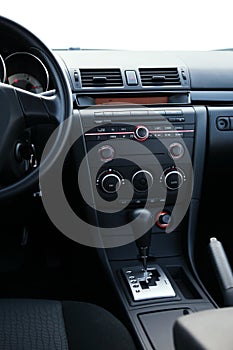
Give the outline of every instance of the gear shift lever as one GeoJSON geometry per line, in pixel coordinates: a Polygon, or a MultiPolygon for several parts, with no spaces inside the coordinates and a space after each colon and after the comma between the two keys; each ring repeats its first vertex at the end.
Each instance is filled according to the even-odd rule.
{"type": "Polygon", "coordinates": [[[138,248],[139,254],[143,262],[143,267],[146,273],[147,273],[147,261],[149,253],[149,250],[151,242],[151,232],[153,224],[153,220],[152,215],[150,211],[144,208],[139,208],[131,212],[130,216],[132,220],[132,224],[133,230],[137,236],[142,232],[146,232],[138,238],[137,237],[135,242],[138,248]]]}
{"type": "Polygon", "coordinates": [[[159,265],[155,264],[152,266],[147,267],[147,261],[150,247],[153,222],[153,217],[150,211],[144,208],[139,208],[130,212],[131,223],[137,247],[141,258],[143,262],[143,268],[140,266],[135,266],[123,267],[122,271],[133,297],[134,301],[145,300],[156,298],[174,297],[176,294],[168,278],[159,265]]]}

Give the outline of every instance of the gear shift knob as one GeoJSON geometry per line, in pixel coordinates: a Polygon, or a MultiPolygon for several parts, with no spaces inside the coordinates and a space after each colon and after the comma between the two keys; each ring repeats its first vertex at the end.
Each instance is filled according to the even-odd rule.
{"type": "Polygon", "coordinates": [[[138,248],[140,257],[142,258],[145,271],[147,271],[147,259],[149,254],[149,250],[151,242],[151,232],[153,224],[153,218],[151,213],[148,209],[142,208],[138,208],[131,212],[130,216],[132,220],[132,227],[136,237],[139,236],[139,238],[136,238],[135,242],[138,248]],[[140,234],[144,232],[146,233],[142,234],[140,234]]]}

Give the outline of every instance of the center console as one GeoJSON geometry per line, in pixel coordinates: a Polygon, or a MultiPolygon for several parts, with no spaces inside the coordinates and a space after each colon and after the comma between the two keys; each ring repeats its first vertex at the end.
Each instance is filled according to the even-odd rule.
{"type": "Polygon", "coordinates": [[[192,265],[192,245],[195,229],[203,175],[206,133],[206,111],[204,107],[181,106],[177,107],[148,107],[129,105],[104,105],[79,110],[83,130],[87,161],[90,174],[90,185],[93,195],[92,202],[97,214],[98,226],[105,249],[100,252],[106,272],[111,278],[121,302],[129,318],[132,329],[137,335],[141,349],[150,349],[167,350],[174,349],[172,331],[172,326],[177,317],[203,309],[214,308],[214,304],[195,274],[195,270],[192,265]],[[150,219],[142,222],[143,211],[148,212],[150,219]],[[145,241],[143,237],[149,233],[150,238],[145,241]]]}

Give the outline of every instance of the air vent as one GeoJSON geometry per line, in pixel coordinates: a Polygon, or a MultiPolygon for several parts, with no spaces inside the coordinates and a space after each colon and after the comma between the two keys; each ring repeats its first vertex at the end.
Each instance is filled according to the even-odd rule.
{"type": "Polygon", "coordinates": [[[121,73],[120,69],[80,69],[81,79],[82,83],[82,87],[113,87],[122,86],[123,84],[121,73]]]}
{"type": "Polygon", "coordinates": [[[142,85],[145,86],[160,86],[181,85],[178,70],[177,68],[142,68],[140,69],[139,69],[141,80],[142,85]]]}

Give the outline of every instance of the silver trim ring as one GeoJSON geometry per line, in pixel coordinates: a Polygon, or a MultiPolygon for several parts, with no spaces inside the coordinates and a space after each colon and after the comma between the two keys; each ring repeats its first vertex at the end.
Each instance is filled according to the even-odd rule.
{"type": "Polygon", "coordinates": [[[140,170],[133,174],[135,175],[132,176],[131,183],[132,181],[132,185],[135,177],[136,176],[140,173],[147,174],[151,179],[151,183],[150,185],[148,181],[146,178],[147,182],[147,189],[145,190],[139,190],[134,187],[136,191],[140,192],[144,192],[152,187],[154,179],[152,174],[149,171],[145,170],[141,169],[143,170],[140,170]]]}
{"type": "Polygon", "coordinates": [[[166,174],[164,179],[165,185],[168,189],[172,190],[176,190],[180,188],[183,184],[184,180],[183,175],[180,171],[174,170],[172,171],[167,174],[166,174]],[[179,186],[175,188],[169,187],[167,184],[167,177],[173,174],[178,174],[176,175],[180,176],[181,181],[179,182],[179,186]]]}

